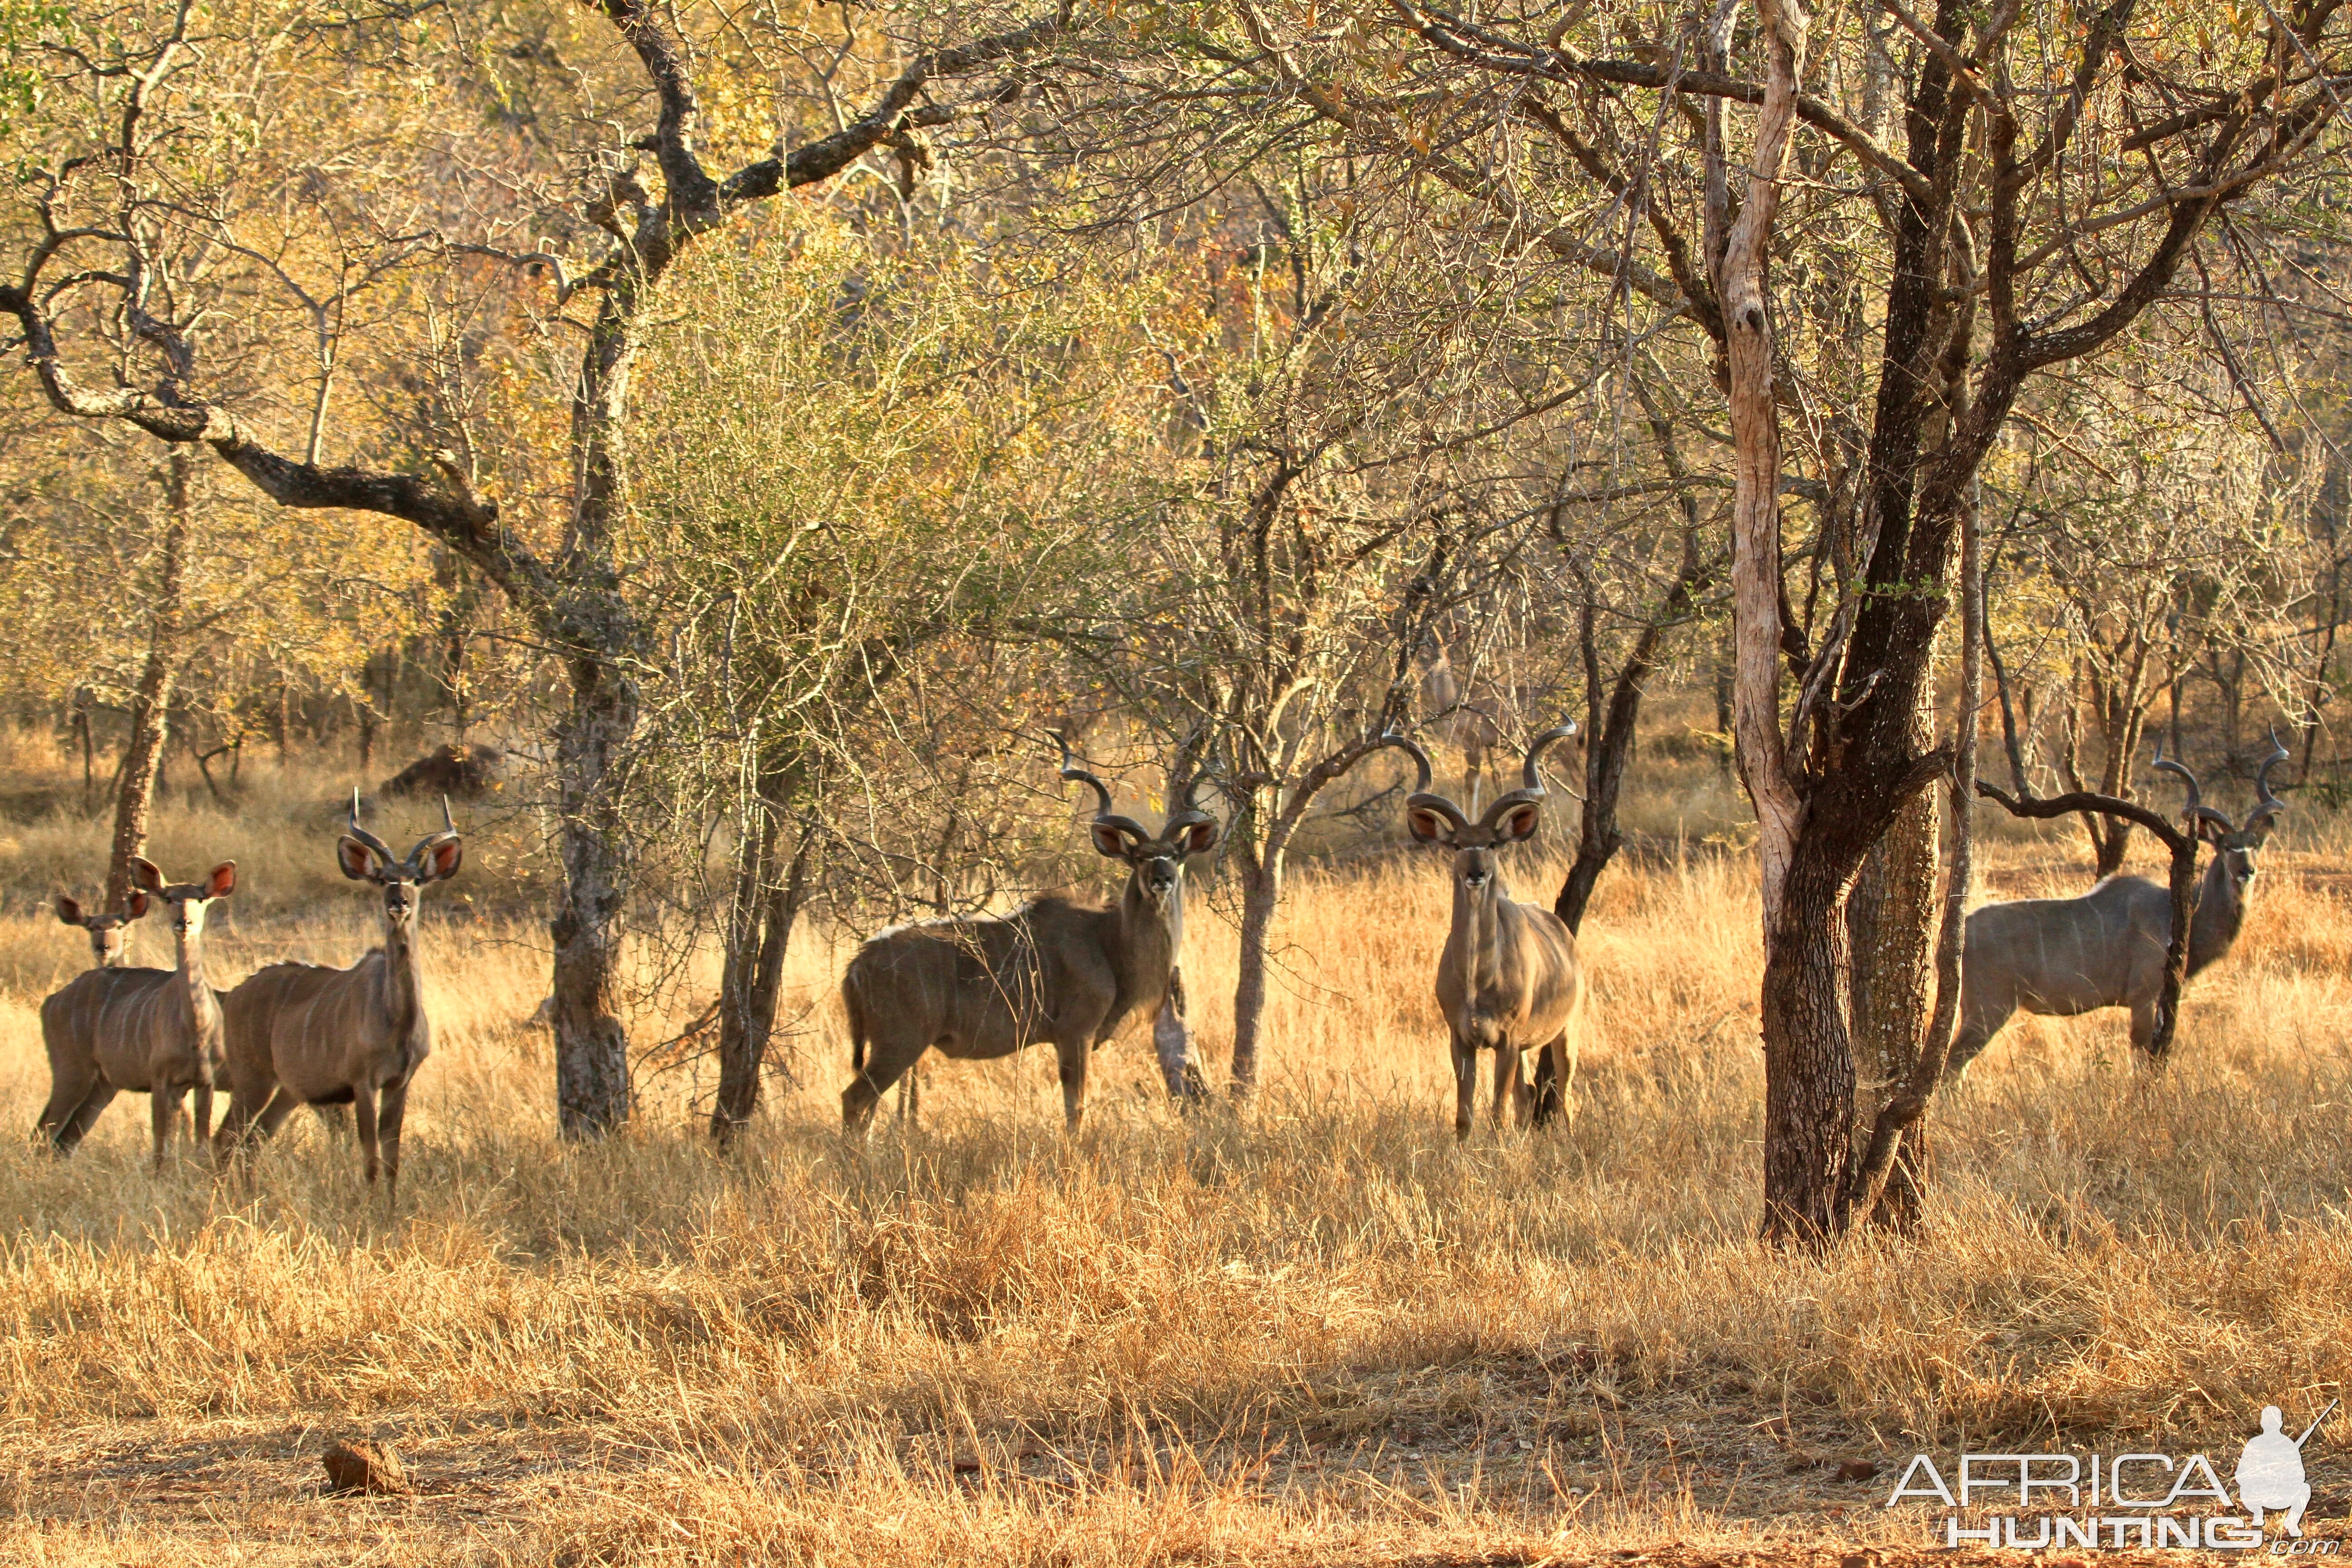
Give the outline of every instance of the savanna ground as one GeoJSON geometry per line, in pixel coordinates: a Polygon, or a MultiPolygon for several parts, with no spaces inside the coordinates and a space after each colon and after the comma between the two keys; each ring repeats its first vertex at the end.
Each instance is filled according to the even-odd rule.
{"type": "MultiPolygon", "coordinates": [[[[0,1141],[1,1559],[13,1563],[1044,1563],[1875,1560],[1920,1548],[1927,1516],[1879,1506],[1915,1450],[2210,1451],[2223,1471],[2264,1402],[2300,1422],[2350,1381],[2352,826],[2291,817],[2238,952],[2195,988],[2176,1060],[2161,1076],[2134,1070],[2120,1014],[2017,1026],[1938,1106],[1933,1224],[1918,1241],[1864,1240],[1822,1263],[1758,1249],[1757,910],[1748,862],[1693,833],[1729,812],[1724,785],[1702,763],[1651,781],[1644,855],[1610,871],[1585,930],[1595,997],[1572,1131],[1452,1141],[1443,1036],[1428,987],[1447,917],[1439,866],[1402,855],[1299,877],[1257,1104],[1181,1118],[1166,1103],[1141,1038],[1103,1053],[1085,1136],[1065,1142],[1047,1052],[981,1067],[929,1066],[919,1131],[883,1124],[862,1153],[836,1134],[845,1063],[832,983],[846,947],[823,931],[795,943],[793,1086],[779,1083],[748,1145],[722,1158],[690,1117],[692,1071],[651,1079],[637,1128],[593,1148],[556,1142],[537,931],[494,899],[526,824],[473,838],[460,887],[430,892],[425,938],[438,1046],[414,1094],[399,1212],[370,1201],[351,1149],[298,1118],[243,1189],[189,1160],[151,1177],[143,1115],[127,1096],[70,1163],[0,1141]],[[318,1454],[331,1436],[393,1442],[418,1488],[404,1500],[323,1496],[318,1454]]],[[[347,963],[369,942],[368,902],[332,875],[331,777],[260,784],[244,811],[175,806],[152,850],[173,877],[235,856],[245,884],[213,948],[218,984],[287,954],[347,963]]],[[[35,1009],[86,951],[34,900],[95,876],[101,827],[26,804],[0,839],[0,1124],[29,1131],[47,1088],[35,1009]]],[[[1222,1068],[1234,941],[1197,890],[1186,966],[1201,1051],[1222,1068]]],[[[2000,895],[2080,890],[2087,862],[2071,829],[2038,840],[1999,825],[1987,882],[2000,895]]],[[[2314,1535],[2340,1534],[2352,1489],[2339,1424],[2314,1441],[2314,1535]]],[[[636,1034],[664,1039],[707,989],[707,977],[636,1034]]],[[[137,961],[166,963],[168,933],[149,921],[137,961]]],[[[1529,861],[1515,886],[1548,899],[1553,868],[1529,861]]]]}

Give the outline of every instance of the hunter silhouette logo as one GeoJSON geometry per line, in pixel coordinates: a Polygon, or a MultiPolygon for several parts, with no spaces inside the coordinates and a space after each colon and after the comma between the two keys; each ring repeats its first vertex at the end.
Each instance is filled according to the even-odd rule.
{"type": "Polygon", "coordinates": [[[1884,1506],[1932,1498],[1951,1510],[1943,1518],[1943,1544],[2030,1550],[2072,1547],[2250,1551],[2263,1545],[2265,1515],[2279,1513],[2285,1538],[2273,1544],[2273,1552],[2335,1552],[2336,1541],[2304,1542],[2302,1522],[2312,1496],[2303,1449],[2338,1406],[2335,1400],[2297,1436],[2286,1436],[2278,1405],[2263,1408],[2259,1431],[2244,1442],[2234,1474],[2235,1500],[2206,1455],[2008,1453],[1960,1454],[1951,1485],[1929,1455],[1916,1455],[1884,1506]],[[1963,1525],[1963,1513],[1992,1506],[1974,1528],[1963,1525]]]}
{"type": "Polygon", "coordinates": [[[2301,1449],[2339,1403],[2333,1401],[2297,1438],[2288,1439],[2282,1431],[2283,1414],[2277,1405],[2265,1405],[2261,1415],[2262,1431],[2246,1441],[2234,1475],[2242,1503],[2255,1529],[2263,1528],[2264,1510],[2285,1510],[2284,1524],[2287,1534],[2299,1540],[2303,1534],[2301,1521],[2311,1496],[2301,1449]]]}

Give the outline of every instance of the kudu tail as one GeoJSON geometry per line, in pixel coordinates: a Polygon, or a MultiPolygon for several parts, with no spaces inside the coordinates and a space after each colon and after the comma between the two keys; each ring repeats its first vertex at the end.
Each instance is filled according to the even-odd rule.
{"type": "Polygon", "coordinates": [[[853,1072],[862,1075],[865,1068],[868,1037],[868,1031],[860,1003],[859,990],[851,977],[845,977],[842,994],[850,1038],[853,1072]]]}

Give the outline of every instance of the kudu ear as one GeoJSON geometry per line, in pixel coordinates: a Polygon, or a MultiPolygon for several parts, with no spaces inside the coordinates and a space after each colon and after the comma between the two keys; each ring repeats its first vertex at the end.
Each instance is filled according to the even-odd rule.
{"type": "Polygon", "coordinates": [[[1112,858],[1126,858],[1129,847],[1128,837],[1122,829],[1112,823],[1097,820],[1090,825],[1090,833],[1094,846],[1100,854],[1112,858]]]}
{"type": "Polygon", "coordinates": [[[446,879],[455,875],[459,868],[462,857],[462,846],[460,840],[450,838],[433,846],[424,855],[418,884],[446,879]]]}
{"type": "Polygon", "coordinates": [[[1540,824],[1540,810],[1537,803],[1529,802],[1514,807],[1503,814],[1495,827],[1500,842],[1522,842],[1533,837],[1540,824]]]}
{"type": "Polygon", "coordinates": [[[367,847],[355,838],[346,836],[340,839],[337,847],[338,864],[346,879],[358,880],[376,880],[373,856],[367,847]]]}
{"type": "Polygon", "coordinates": [[[1215,822],[1203,822],[1192,825],[1181,835],[1180,843],[1182,854],[1189,856],[1205,854],[1214,848],[1221,837],[1220,827],[1215,822]]]}
{"type": "Polygon", "coordinates": [[[215,867],[205,884],[205,897],[209,900],[228,897],[234,893],[236,882],[236,863],[230,860],[215,867]]]}
{"type": "Polygon", "coordinates": [[[77,900],[67,895],[58,895],[54,903],[58,917],[62,923],[78,928],[85,927],[86,918],[77,900]]]}
{"type": "Polygon", "coordinates": [[[1406,815],[1408,827],[1413,838],[1422,843],[1443,844],[1450,842],[1449,827],[1442,815],[1427,806],[1409,807],[1406,815]]]}
{"type": "Polygon", "coordinates": [[[133,857],[130,862],[133,884],[152,895],[162,896],[167,885],[164,876],[154,863],[143,858],[133,857]]]}
{"type": "Polygon", "coordinates": [[[133,889],[128,897],[125,909],[125,922],[140,920],[148,913],[150,906],[149,897],[144,891],[133,889]]]}

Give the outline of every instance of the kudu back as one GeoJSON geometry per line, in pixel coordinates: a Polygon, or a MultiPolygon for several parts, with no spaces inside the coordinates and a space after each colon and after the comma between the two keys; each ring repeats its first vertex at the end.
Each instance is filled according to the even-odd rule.
{"type": "Polygon", "coordinates": [[[150,860],[133,858],[134,892],[123,916],[71,918],[72,900],[58,900],[59,918],[90,931],[101,966],[89,970],[47,999],[41,1008],[42,1031],[52,1079],[52,1092],[37,1122],[38,1131],[59,1154],[71,1153],[119,1092],[144,1092],[150,1095],[154,1166],[161,1171],[183,1100],[194,1089],[195,1134],[200,1145],[211,1133],[213,1089],[224,1062],[224,1027],[219,1000],[205,976],[204,928],[209,902],[234,893],[236,863],[224,861],[202,883],[171,884],[150,860]],[[165,903],[174,933],[178,964],[172,970],[128,967],[120,963],[121,926],[143,914],[150,900],[165,903]],[[110,949],[85,921],[115,918],[110,949]]]}
{"type": "MultiPolygon", "coordinates": [[[[2074,899],[2019,900],[1987,904],[1967,917],[1962,992],[1947,1073],[1958,1077],[2017,1011],[2064,1017],[2118,1005],[2130,1008],[2133,1048],[2150,1060],[2172,925],[2168,889],[2145,878],[2116,875],[2074,899]]],[[[2287,807],[2268,786],[2271,770],[2289,754],[2273,735],[2273,750],[2255,777],[2257,803],[2242,827],[2201,801],[2198,779],[2186,766],[2158,751],[2152,766],[2185,782],[2184,816],[2216,853],[2203,874],[2191,925],[2187,973],[2191,977],[2229,952],[2242,927],[2261,850],[2274,817],[2287,807]]]]}
{"type": "Polygon", "coordinates": [[[388,1202],[395,1200],[406,1092],[431,1047],[431,1028],[424,1004],[416,926],[422,888],[455,876],[462,861],[462,842],[444,801],[445,829],[421,838],[404,859],[361,825],[355,789],[347,831],[337,845],[338,865],[347,878],[376,884],[382,894],[383,944],[345,970],[287,962],[263,967],[225,998],[232,1100],[220,1137],[232,1152],[273,1134],[297,1106],[352,1104],[368,1184],[384,1176],[388,1202]]]}
{"type": "Polygon", "coordinates": [[[879,1097],[929,1049],[960,1059],[996,1059],[1043,1039],[1055,1045],[1068,1129],[1080,1124],[1090,1052],[1135,1021],[1155,1017],[1165,1002],[1181,940],[1184,860],[1215,847],[1219,826],[1192,803],[1198,781],[1176,793],[1180,803],[1156,835],[1113,811],[1108,786],[1074,762],[1063,740],[1061,777],[1091,787],[1098,804],[1089,832],[1097,852],[1130,868],[1125,894],[1116,908],[1099,908],[1055,897],[1039,897],[1007,916],[937,920],[893,927],[869,939],[852,958],[841,981],[856,1076],[842,1096],[845,1129],[863,1133],[879,1097]]]}
{"type": "Polygon", "coordinates": [[[1576,939],[1549,908],[1514,902],[1501,875],[1499,850],[1531,839],[1539,829],[1544,790],[1538,761],[1547,745],[1577,733],[1571,722],[1538,735],[1524,754],[1522,786],[1496,798],[1474,825],[1452,800],[1429,790],[1434,773],[1427,752],[1412,740],[1392,733],[1381,738],[1412,756],[1419,771],[1415,789],[1406,802],[1407,825],[1415,840],[1452,849],[1452,921],[1436,974],[1436,999],[1448,1025],[1457,1094],[1454,1124],[1457,1138],[1466,1138],[1473,1122],[1478,1050],[1496,1051],[1493,1116],[1499,1128],[1507,1105],[1521,1126],[1532,1119],[1533,1102],[1523,1070],[1523,1053],[1533,1048],[1549,1053],[1563,1103],[1570,1114],[1584,985],[1576,939]]]}

